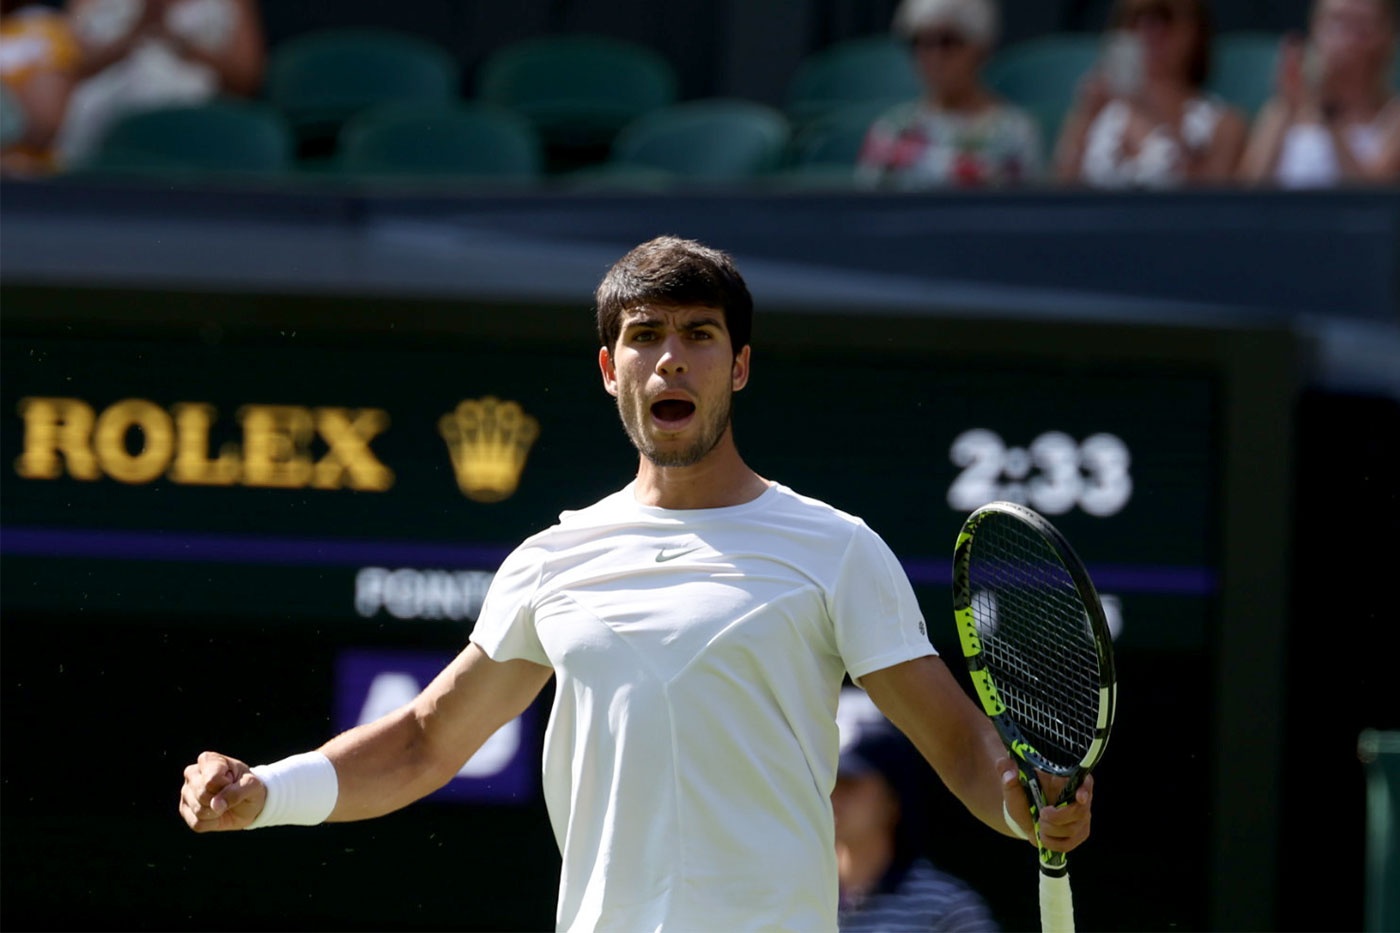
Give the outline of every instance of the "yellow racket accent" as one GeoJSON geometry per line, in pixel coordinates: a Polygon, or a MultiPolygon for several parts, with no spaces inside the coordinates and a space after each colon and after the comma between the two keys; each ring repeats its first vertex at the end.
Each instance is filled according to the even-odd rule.
{"type": "Polygon", "coordinates": [[[995,685],[986,671],[971,671],[970,676],[973,684],[981,700],[985,712],[990,716],[996,716],[1005,711],[1006,707],[1002,701],[995,685]]]}

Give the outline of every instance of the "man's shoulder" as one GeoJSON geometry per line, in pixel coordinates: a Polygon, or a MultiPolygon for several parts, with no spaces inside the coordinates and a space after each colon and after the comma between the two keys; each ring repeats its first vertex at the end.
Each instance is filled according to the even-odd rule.
{"type": "Polygon", "coordinates": [[[862,530],[869,531],[867,523],[860,517],[818,498],[802,494],[780,484],[776,484],[777,494],[773,510],[776,515],[787,516],[793,520],[826,526],[833,529],[845,529],[852,533],[862,530]]]}
{"type": "Polygon", "coordinates": [[[614,532],[626,507],[625,490],[610,494],[587,506],[561,512],[555,523],[533,533],[517,544],[504,559],[497,571],[497,577],[509,580],[532,581],[536,585],[563,561],[567,561],[582,550],[597,550],[602,540],[614,532]]]}
{"type": "Polygon", "coordinates": [[[629,485],[609,493],[591,504],[562,511],[555,524],[543,530],[540,534],[550,534],[614,521],[625,515],[634,514],[636,510],[636,502],[629,485]]]}

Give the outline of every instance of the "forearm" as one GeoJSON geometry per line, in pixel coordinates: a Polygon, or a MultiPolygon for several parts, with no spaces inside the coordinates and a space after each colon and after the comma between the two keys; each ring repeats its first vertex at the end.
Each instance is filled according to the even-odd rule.
{"type": "Polygon", "coordinates": [[[320,750],[335,764],[340,794],[329,819],[335,821],[366,819],[394,811],[442,787],[495,732],[529,706],[553,673],[549,668],[520,660],[494,662],[472,643],[410,703],[373,722],[351,729],[325,744],[320,750]]]}
{"type": "Polygon", "coordinates": [[[342,733],[316,750],[251,768],[244,761],[208,751],[186,770],[180,810],[192,830],[204,832],[368,819],[402,808],[445,784],[497,729],[521,713],[532,702],[553,673],[550,668],[521,660],[494,662],[475,644],[469,644],[413,701],[373,721],[342,733]]]}
{"type": "Polygon", "coordinates": [[[1262,116],[1258,131],[1247,144],[1241,160],[1239,175],[1242,181],[1255,185],[1267,183],[1274,175],[1281,152],[1284,138],[1294,118],[1292,110],[1285,110],[1278,105],[1271,105],[1269,110],[1262,116]]]}
{"type": "Polygon", "coordinates": [[[1196,153],[1189,163],[1189,177],[1194,183],[1207,184],[1216,184],[1228,182],[1234,179],[1243,154],[1245,142],[1243,125],[1221,125],[1213,136],[1208,147],[1196,153]]]}
{"type": "Polygon", "coordinates": [[[908,662],[866,676],[861,681],[874,702],[893,723],[908,736],[950,790],[973,815],[1000,833],[1011,835],[1003,815],[1003,795],[998,763],[1008,755],[991,721],[954,680],[943,661],[933,656],[908,662]]]}
{"type": "Polygon", "coordinates": [[[90,3],[79,0],[69,5],[67,15],[71,32],[77,43],[79,52],[75,78],[81,80],[96,74],[131,54],[136,45],[146,37],[155,17],[154,8],[147,6],[139,14],[116,22],[104,14],[101,1],[90,3]]]}
{"type": "Polygon", "coordinates": [[[126,57],[131,53],[139,37],[138,33],[133,33],[118,41],[100,44],[91,43],[80,40],[81,53],[75,70],[77,79],[82,80],[97,74],[126,57]]]}
{"type": "Polygon", "coordinates": [[[998,762],[1007,757],[1006,749],[990,720],[970,702],[969,731],[964,741],[964,749],[954,759],[955,767],[943,777],[948,787],[972,814],[992,828],[1005,835],[1011,835],[1003,814],[1003,799],[998,762]]]}
{"type": "Polygon", "coordinates": [[[175,34],[169,34],[170,41],[175,45],[182,57],[205,65],[217,74],[222,91],[226,93],[242,96],[252,96],[261,84],[265,57],[258,40],[244,27],[232,41],[217,49],[206,48],[197,42],[187,40],[175,34]]]}
{"type": "Polygon", "coordinates": [[[1090,115],[1081,110],[1077,110],[1071,113],[1052,152],[1052,169],[1054,177],[1060,182],[1066,184],[1074,184],[1080,181],[1086,136],[1092,119],[1090,115]]]}
{"type": "Polygon", "coordinates": [[[368,819],[395,811],[419,799],[444,785],[456,771],[451,762],[435,758],[411,704],[373,722],[358,726],[333,738],[319,749],[335,766],[339,789],[337,801],[327,821],[333,822],[368,819]]]}

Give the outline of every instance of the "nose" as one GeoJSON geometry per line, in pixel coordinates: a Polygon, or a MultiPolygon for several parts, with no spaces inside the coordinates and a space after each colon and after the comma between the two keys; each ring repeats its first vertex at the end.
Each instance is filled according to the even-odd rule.
{"type": "Polygon", "coordinates": [[[666,338],[661,347],[661,352],[657,360],[656,369],[657,373],[663,375],[673,375],[685,373],[688,368],[684,352],[684,342],[680,335],[671,335],[666,338]]]}

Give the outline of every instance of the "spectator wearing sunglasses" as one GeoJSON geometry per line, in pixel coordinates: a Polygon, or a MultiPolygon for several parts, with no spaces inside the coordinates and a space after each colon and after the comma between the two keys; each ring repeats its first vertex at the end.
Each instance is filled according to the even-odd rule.
{"type": "Polygon", "coordinates": [[[999,35],[999,11],[993,0],[903,0],[894,15],[893,32],[908,41],[924,93],[922,98],[897,105],[880,116],[868,130],[858,159],[857,178],[870,187],[905,190],[951,187],[991,187],[1015,185],[1036,179],[1042,174],[1042,144],[1037,124],[1026,112],[997,97],[983,84],[982,70],[999,35]]]}
{"type": "Polygon", "coordinates": [[[1205,91],[1211,59],[1212,23],[1205,0],[1118,0],[1112,11],[1100,63],[1081,83],[1079,97],[1066,120],[1055,152],[1056,176],[1063,182],[1101,188],[1174,188],[1227,183],[1234,177],[1249,130],[1241,111],[1205,91]]]}
{"type": "Polygon", "coordinates": [[[1400,180],[1400,96],[1391,84],[1400,14],[1395,0],[1315,0],[1308,37],[1289,36],[1279,54],[1275,97],[1260,111],[1240,170],[1244,182],[1292,188],[1315,188],[1342,185],[1394,183],[1400,180]]]}

